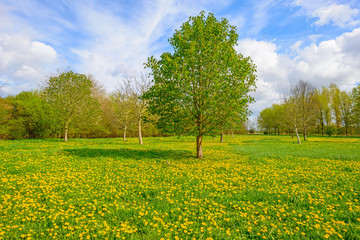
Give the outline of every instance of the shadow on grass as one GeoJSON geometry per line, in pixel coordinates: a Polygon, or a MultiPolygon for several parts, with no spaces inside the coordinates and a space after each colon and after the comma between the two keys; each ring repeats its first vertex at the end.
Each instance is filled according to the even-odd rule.
{"type": "Polygon", "coordinates": [[[98,149],[83,148],[79,149],[71,149],[63,150],[65,153],[83,158],[111,157],[112,158],[141,160],[144,159],[188,159],[194,157],[192,151],[176,150],[145,150],[125,149],[127,148],[119,149],[98,149]]]}

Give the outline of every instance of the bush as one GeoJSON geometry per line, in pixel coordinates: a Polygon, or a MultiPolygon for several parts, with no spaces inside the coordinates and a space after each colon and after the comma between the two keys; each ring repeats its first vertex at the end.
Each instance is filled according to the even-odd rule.
{"type": "Polygon", "coordinates": [[[333,136],[337,131],[336,127],[334,126],[327,126],[325,131],[328,136],[333,136]]]}

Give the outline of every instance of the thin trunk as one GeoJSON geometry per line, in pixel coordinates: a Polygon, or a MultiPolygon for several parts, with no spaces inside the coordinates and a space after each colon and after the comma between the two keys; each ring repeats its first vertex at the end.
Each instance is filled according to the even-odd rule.
{"type": "Polygon", "coordinates": [[[294,138],[294,132],[292,130],[291,133],[292,138],[294,138]]]}
{"type": "Polygon", "coordinates": [[[346,124],[345,125],[346,136],[348,136],[348,128],[346,124]]]}
{"type": "Polygon", "coordinates": [[[232,138],[234,138],[234,135],[232,130],[231,135],[232,133],[232,138]]]}
{"type": "Polygon", "coordinates": [[[296,125],[295,127],[295,131],[297,138],[299,144],[301,144],[301,142],[298,132],[296,125]]]}
{"type": "Polygon", "coordinates": [[[322,136],[324,136],[324,123],[321,124],[322,130],[322,136]]]}
{"type": "Polygon", "coordinates": [[[126,141],[126,136],[127,126],[125,126],[124,129],[123,137],[123,141],[126,141]]]}
{"type": "Polygon", "coordinates": [[[225,142],[223,140],[223,135],[224,135],[222,130],[220,137],[220,143],[221,143],[225,142]]]}
{"type": "Polygon", "coordinates": [[[142,137],[141,128],[141,118],[138,122],[138,129],[139,143],[141,145],[143,145],[142,137]]]}
{"type": "Polygon", "coordinates": [[[65,127],[65,131],[64,140],[66,143],[68,140],[68,126],[66,123],[65,127]]]}
{"type": "Polygon", "coordinates": [[[304,132],[304,141],[306,141],[306,139],[307,131],[305,127],[304,132]]]}
{"type": "Polygon", "coordinates": [[[198,135],[197,138],[196,142],[197,144],[197,153],[196,158],[202,159],[203,158],[202,147],[202,140],[203,136],[202,135],[198,135]]]}

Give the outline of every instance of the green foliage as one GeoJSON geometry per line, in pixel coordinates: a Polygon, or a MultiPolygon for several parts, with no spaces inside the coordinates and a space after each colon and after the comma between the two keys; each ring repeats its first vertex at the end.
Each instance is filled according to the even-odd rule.
{"type": "MultiPolygon", "coordinates": [[[[97,100],[92,95],[93,82],[90,78],[83,74],[75,73],[71,71],[67,72],[63,72],[56,76],[50,77],[46,83],[46,87],[44,91],[45,97],[47,101],[55,111],[59,123],[59,127],[65,129],[65,135],[67,134],[67,129],[70,123],[74,123],[82,126],[84,122],[92,121],[92,117],[97,116],[91,111],[99,109],[97,100]]],[[[66,141],[67,136],[65,136],[65,141],[66,141]]]]}
{"type": "Polygon", "coordinates": [[[334,239],[357,239],[359,235],[360,209],[359,203],[360,185],[360,138],[346,137],[312,137],[299,146],[286,136],[246,136],[228,137],[222,145],[210,137],[204,139],[209,155],[206,159],[199,160],[192,157],[194,151],[192,147],[193,138],[183,137],[154,138],[143,146],[138,145],[136,137],[124,142],[120,139],[72,139],[66,144],[56,140],[0,141],[0,190],[2,198],[0,212],[0,232],[3,239],[27,239],[30,235],[32,239],[66,238],[71,239],[123,239],[209,239],[334,239]]]}
{"type": "Polygon", "coordinates": [[[255,87],[255,67],[250,58],[246,58],[236,52],[234,47],[237,43],[238,36],[235,27],[230,25],[226,19],[218,20],[211,13],[207,16],[202,12],[198,16],[192,17],[181,26],[180,30],[176,30],[174,36],[169,40],[174,49],[174,53],[163,53],[158,61],[153,57],[149,58],[146,66],[150,68],[154,84],[142,98],[149,100],[149,111],[159,116],[158,126],[165,131],[177,134],[194,135],[201,137],[205,135],[215,135],[220,133],[222,129],[229,129],[236,123],[245,119],[248,113],[248,104],[254,100],[248,94],[255,87]]]}
{"type": "Polygon", "coordinates": [[[271,107],[263,109],[260,113],[258,119],[257,118],[258,126],[263,129],[268,133],[275,133],[276,135],[276,130],[280,135],[280,129],[284,128],[286,130],[290,127],[283,123],[284,122],[283,118],[285,110],[285,105],[283,104],[273,104],[271,107]]]}
{"type": "Polygon", "coordinates": [[[359,126],[360,128],[360,85],[359,85],[355,88],[354,88],[351,95],[353,103],[354,103],[354,121],[358,128],[359,126]]]}
{"type": "Polygon", "coordinates": [[[325,131],[328,136],[332,136],[336,134],[337,132],[337,128],[333,125],[328,125],[327,127],[326,125],[325,131]]]}
{"type": "Polygon", "coordinates": [[[11,104],[11,118],[8,122],[8,126],[9,138],[15,139],[30,138],[45,138],[53,135],[56,130],[55,128],[56,124],[54,121],[55,116],[52,109],[47,102],[43,100],[39,93],[35,92],[20,92],[17,96],[13,97],[9,97],[8,100],[11,104]]]}
{"type": "Polygon", "coordinates": [[[312,87],[308,88],[307,93],[300,89],[305,89],[306,82],[300,81],[298,85],[294,86],[288,96],[285,96],[281,104],[273,104],[271,107],[263,109],[258,116],[258,126],[268,133],[270,133],[278,128],[287,132],[292,132],[295,125],[298,130],[307,130],[314,133],[325,135],[325,133],[330,136],[335,135],[340,135],[359,134],[360,120],[359,121],[360,112],[359,108],[360,104],[359,89],[360,87],[354,88],[352,92],[340,91],[337,85],[331,83],[330,87],[323,87],[319,90],[312,87]]]}
{"type": "Polygon", "coordinates": [[[8,129],[9,128],[8,123],[11,118],[11,107],[12,109],[10,102],[9,103],[8,99],[4,99],[0,97],[0,139],[2,139],[7,138],[9,134],[8,129]]]}

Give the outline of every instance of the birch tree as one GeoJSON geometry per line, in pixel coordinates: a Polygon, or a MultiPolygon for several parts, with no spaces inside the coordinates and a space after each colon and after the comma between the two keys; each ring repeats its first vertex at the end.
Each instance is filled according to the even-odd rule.
{"type": "Polygon", "coordinates": [[[289,95],[285,97],[284,101],[287,106],[287,112],[286,117],[289,118],[288,120],[293,126],[298,138],[298,143],[301,143],[299,138],[298,133],[299,128],[303,130],[304,137],[304,141],[306,141],[308,130],[315,126],[317,117],[318,110],[318,103],[314,86],[309,83],[305,81],[300,80],[298,84],[291,87],[289,95]]]}
{"type": "Polygon", "coordinates": [[[139,144],[141,145],[143,144],[142,135],[142,127],[144,119],[145,118],[146,118],[148,113],[147,108],[147,102],[146,98],[142,98],[149,89],[151,85],[151,81],[149,79],[145,74],[141,74],[140,80],[139,78],[133,77],[133,79],[130,85],[131,90],[130,94],[130,98],[132,99],[134,111],[135,116],[138,128],[138,132],[139,144]]]}
{"type": "Polygon", "coordinates": [[[126,81],[121,87],[118,91],[114,92],[111,96],[111,99],[114,105],[114,110],[116,117],[116,121],[121,129],[123,130],[123,141],[126,141],[127,133],[127,132],[130,127],[130,126],[134,125],[135,118],[134,113],[134,105],[133,101],[132,96],[131,97],[132,91],[131,86],[129,81],[126,81]]]}
{"type": "Polygon", "coordinates": [[[284,99],[285,111],[283,117],[283,122],[287,125],[288,125],[290,129],[294,129],[294,131],[296,135],[298,143],[301,144],[301,141],[299,135],[298,130],[300,123],[300,116],[297,103],[299,102],[299,96],[293,93],[292,94],[285,96],[284,99]]]}

